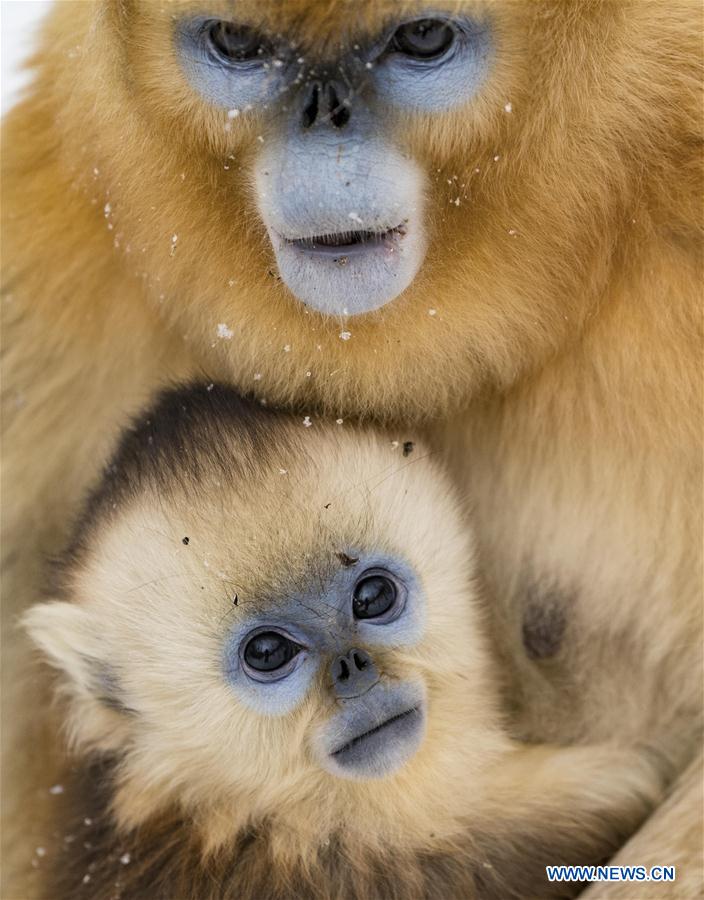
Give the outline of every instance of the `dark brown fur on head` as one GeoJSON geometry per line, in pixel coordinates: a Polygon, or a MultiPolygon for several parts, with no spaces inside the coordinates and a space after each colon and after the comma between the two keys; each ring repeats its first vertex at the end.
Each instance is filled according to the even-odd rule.
{"type": "MultiPolygon", "coordinates": [[[[284,418],[257,402],[243,396],[224,384],[199,380],[172,388],[164,388],[147,409],[134,416],[129,426],[122,431],[117,445],[79,511],[67,547],[51,564],[46,592],[54,596],[71,596],[71,576],[95,539],[97,530],[110,523],[139,492],[151,489],[167,497],[176,489],[188,491],[198,486],[206,471],[226,484],[235,479],[249,479],[271,462],[273,452],[284,453],[291,450],[290,432],[283,426],[284,418]],[[238,452],[233,455],[231,440],[236,433],[238,452]]],[[[187,547],[191,538],[184,535],[181,542],[187,547]]]]}

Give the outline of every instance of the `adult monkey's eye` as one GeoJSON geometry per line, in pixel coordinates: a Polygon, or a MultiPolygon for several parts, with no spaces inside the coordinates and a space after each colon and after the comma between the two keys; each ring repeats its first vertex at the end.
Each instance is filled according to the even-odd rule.
{"type": "Polygon", "coordinates": [[[286,666],[300,651],[301,647],[283,634],[275,631],[266,631],[255,634],[245,645],[242,656],[247,666],[255,672],[268,673],[274,672],[286,666]]]}
{"type": "Polygon", "coordinates": [[[394,611],[397,599],[397,592],[396,585],[388,576],[381,574],[372,574],[362,578],[356,585],[353,594],[353,613],[355,618],[365,620],[385,618],[394,611]]]}
{"type": "Polygon", "coordinates": [[[416,59],[429,60],[443,55],[453,43],[455,38],[455,32],[446,20],[427,18],[413,21],[400,26],[395,32],[392,39],[392,49],[416,59]]]}
{"type": "Polygon", "coordinates": [[[210,23],[207,29],[207,34],[210,44],[219,56],[237,62],[245,62],[259,59],[270,52],[270,44],[252,28],[230,22],[218,20],[210,23]]]}

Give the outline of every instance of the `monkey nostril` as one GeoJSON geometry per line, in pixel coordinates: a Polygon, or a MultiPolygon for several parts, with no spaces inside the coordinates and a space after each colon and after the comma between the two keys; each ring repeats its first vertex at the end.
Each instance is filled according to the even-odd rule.
{"type": "Polygon", "coordinates": [[[347,681],[350,676],[350,670],[347,661],[343,659],[339,659],[339,665],[340,663],[339,669],[338,680],[343,681],[347,681]]]}
{"type": "Polygon", "coordinates": [[[350,119],[350,111],[346,106],[341,105],[331,113],[331,121],[334,126],[338,128],[344,127],[350,119]]]}
{"type": "Polygon", "coordinates": [[[359,671],[363,671],[368,666],[369,660],[363,657],[359,652],[355,651],[352,656],[354,663],[356,667],[359,671]]]}
{"type": "Polygon", "coordinates": [[[310,127],[315,121],[318,115],[319,97],[319,88],[317,84],[314,84],[309,97],[304,106],[302,114],[302,119],[303,127],[306,128],[310,127]]]}
{"type": "Polygon", "coordinates": [[[331,123],[337,128],[341,128],[350,120],[350,112],[346,105],[340,99],[334,84],[331,83],[326,86],[325,94],[325,98],[331,123]]]}

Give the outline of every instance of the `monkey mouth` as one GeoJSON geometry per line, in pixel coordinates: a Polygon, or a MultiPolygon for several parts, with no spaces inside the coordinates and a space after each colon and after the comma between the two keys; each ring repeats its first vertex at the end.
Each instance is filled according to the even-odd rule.
{"type": "Polygon", "coordinates": [[[344,701],[340,708],[322,728],[319,759],[324,769],[336,776],[344,779],[361,780],[385,778],[397,772],[419,749],[424,739],[426,722],[424,686],[419,681],[379,683],[359,698],[344,701]]]}
{"type": "Polygon", "coordinates": [[[336,232],[295,239],[285,239],[286,243],[305,253],[328,257],[338,261],[345,257],[359,255],[377,249],[392,251],[406,232],[406,224],[402,223],[397,226],[386,230],[371,230],[361,229],[336,232]]]}
{"type": "Polygon", "coordinates": [[[422,712],[420,706],[414,706],[400,713],[393,715],[379,724],[357,735],[329,754],[339,762],[344,762],[355,756],[363,744],[380,744],[388,739],[401,738],[407,733],[414,730],[422,717],[422,712]]]}
{"type": "Polygon", "coordinates": [[[306,306],[327,315],[353,316],[371,312],[385,305],[401,293],[413,280],[425,255],[425,239],[423,229],[410,216],[389,228],[394,219],[379,217],[368,222],[373,227],[353,227],[368,224],[361,221],[343,219],[327,223],[311,221],[278,229],[269,224],[268,231],[282,281],[295,297],[306,306]],[[321,229],[319,233],[310,233],[316,227],[321,229]]]}

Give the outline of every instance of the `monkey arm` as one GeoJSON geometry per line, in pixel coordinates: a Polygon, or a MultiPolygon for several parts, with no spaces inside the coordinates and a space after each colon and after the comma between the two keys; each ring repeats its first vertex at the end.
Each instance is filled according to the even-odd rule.
{"type": "MultiPolygon", "coordinates": [[[[704,864],[702,860],[702,850],[704,846],[704,773],[703,758],[701,753],[682,774],[669,797],[653,814],[611,861],[616,865],[672,865],[676,867],[676,881],[668,886],[666,896],[671,900],[693,900],[702,896],[704,885],[704,864]]],[[[594,884],[582,894],[583,900],[628,900],[633,897],[634,884],[622,882],[609,884],[594,884]]],[[[660,882],[638,883],[638,900],[665,897],[665,890],[660,882]]]]}
{"type": "Polygon", "coordinates": [[[545,866],[599,864],[610,856],[609,846],[618,848],[660,802],[665,784],[660,756],[645,747],[626,749],[603,745],[556,747],[544,745],[517,745],[516,750],[487,775],[479,823],[472,828],[477,893],[480,898],[533,898],[564,897],[577,892],[578,884],[549,882],[545,866]]]}

